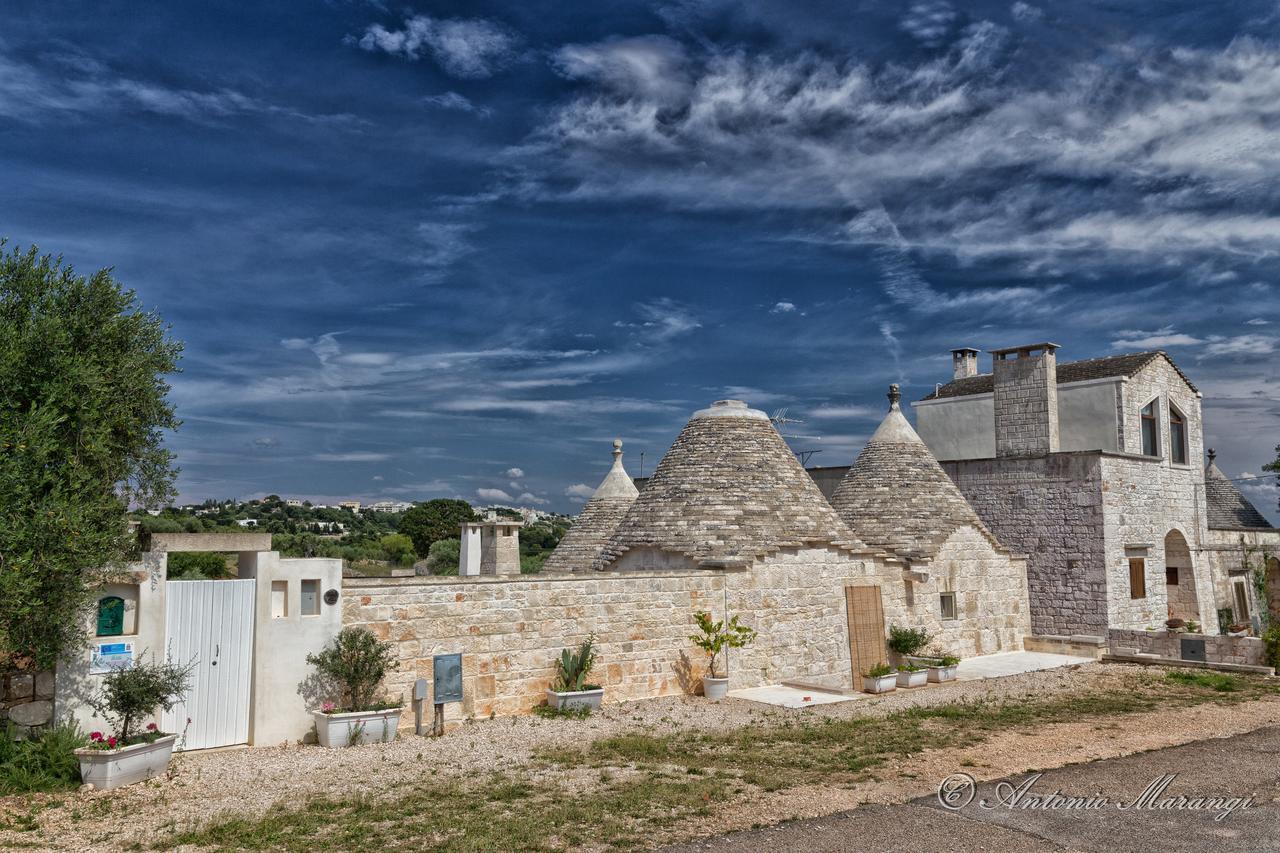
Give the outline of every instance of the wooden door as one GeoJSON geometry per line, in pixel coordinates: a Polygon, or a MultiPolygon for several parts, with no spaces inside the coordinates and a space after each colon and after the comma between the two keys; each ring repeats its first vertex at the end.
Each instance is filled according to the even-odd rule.
{"type": "Polygon", "coordinates": [[[876,665],[887,661],[884,620],[880,587],[875,585],[846,586],[846,597],[850,654],[853,684],[856,689],[860,683],[860,675],[876,665]]]}

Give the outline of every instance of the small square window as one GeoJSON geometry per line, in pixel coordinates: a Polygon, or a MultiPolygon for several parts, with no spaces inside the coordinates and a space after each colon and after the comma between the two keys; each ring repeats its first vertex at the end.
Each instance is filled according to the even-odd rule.
{"type": "Polygon", "coordinates": [[[1145,580],[1145,558],[1139,557],[1133,557],[1129,559],[1129,571],[1130,593],[1131,599],[1140,599],[1146,597],[1145,580]]]}
{"type": "Polygon", "coordinates": [[[301,589],[300,616],[315,616],[320,614],[320,581],[316,579],[303,579],[301,583],[301,589]]]}
{"type": "Polygon", "coordinates": [[[288,583],[284,580],[271,581],[271,610],[273,619],[280,619],[287,618],[288,614],[288,583]]]}
{"type": "Polygon", "coordinates": [[[1171,586],[1172,585],[1179,585],[1179,569],[1175,566],[1173,567],[1166,567],[1165,573],[1166,577],[1166,584],[1171,586]]]}
{"type": "Polygon", "coordinates": [[[945,592],[940,594],[940,601],[941,619],[946,620],[955,620],[957,617],[957,601],[955,592],[945,592]]]}

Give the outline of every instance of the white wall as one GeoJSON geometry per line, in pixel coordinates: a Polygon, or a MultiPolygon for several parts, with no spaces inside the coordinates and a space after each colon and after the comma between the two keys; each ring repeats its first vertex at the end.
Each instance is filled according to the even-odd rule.
{"type": "Polygon", "coordinates": [[[994,424],[994,398],[991,393],[917,402],[913,404],[916,417],[916,430],[936,458],[942,460],[993,458],[996,454],[994,424]]]}

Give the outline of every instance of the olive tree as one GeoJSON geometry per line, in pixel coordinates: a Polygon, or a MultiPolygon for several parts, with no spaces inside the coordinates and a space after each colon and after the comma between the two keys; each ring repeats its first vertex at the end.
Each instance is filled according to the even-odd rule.
{"type": "Polygon", "coordinates": [[[85,642],[83,620],[92,600],[92,585],[131,555],[135,539],[129,535],[125,513],[132,503],[151,507],[171,497],[174,473],[171,454],[163,446],[163,433],[178,426],[165,377],[176,372],[182,345],[172,340],[161,318],[139,306],[133,291],[124,289],[106,268],[84,278],[59,260],[35,250],[5,252],[0,240],[0,602],[0,670],[51,667],[61,655],[85,642]]]}

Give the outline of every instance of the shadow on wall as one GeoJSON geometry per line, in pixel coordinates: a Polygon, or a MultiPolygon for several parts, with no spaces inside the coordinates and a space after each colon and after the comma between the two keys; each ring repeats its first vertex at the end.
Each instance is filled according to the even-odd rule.
{"type": "Polygon", "coordinates": [[[701,687],[701,676],[686,653],[681,650],[678,660],[673,667],[682,691],[685,695],[696,695],[701,687]]]}
{"type": "Polygon", "coordinates": [[[296,692],[304,700],[306,709],[318,709],[326,702],[340,704],[342,697],[339,689],[317,672],[312,671],[298,684],[296,692]]]}

